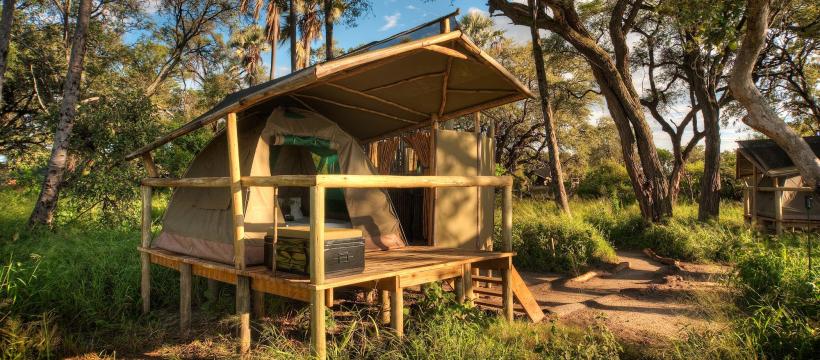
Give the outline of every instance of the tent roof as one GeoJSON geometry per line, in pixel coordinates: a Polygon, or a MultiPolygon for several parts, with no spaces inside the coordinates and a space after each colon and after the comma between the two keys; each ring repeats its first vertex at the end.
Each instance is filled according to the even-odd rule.
{"type": "MultiPolygon", "coordinates": [[[[766,176],[783,176],[794,175],[798,173],[790,157],[773,140],[767,139],[737,141],[739,146],[737,150],[738,155],[736,166],[736,177],[740,178],[753,175],[753,167],[757,168],[760,173],[766,176]]],[[[820,156],[820,136],[803,137],[817,156],[820,156]]]]}
{"type": "Polygon", "coordinates": [[[128,155],[125,159],[131,159],[157,148],[170,141],[235,112],[242,118],[242,114],[268,110],[280,103],[297,104],[334,120],[341,128],[361,141],[374,140],[400,132],[430,126],[432,118],[443,121],[533,96],[531,92],[497,62],[478,47],[459,30],[438,34],[440,18],[378,42],[368,44],[335,59],[314,65],[291,74],[230,94],[213,108],[192,121],[128,155]]]}

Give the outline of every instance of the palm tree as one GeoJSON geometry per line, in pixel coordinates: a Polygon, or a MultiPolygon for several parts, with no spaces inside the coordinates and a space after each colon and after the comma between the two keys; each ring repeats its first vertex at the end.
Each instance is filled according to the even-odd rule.
{"type": "Polygon", "coordinates": [[[229,45],[234,51],[245,73],[245,80],[251,86],[257,84],[259,80],[259,65],[261,62],[261,53],[264,52],[269,44],[266,39],[262,28],[256,25],[252,25],[234,34],[231,38],[229,45]]]}
{"type": "Polygon", "coordinates": [[[322,0],[302,0],[298,2],[297,9],[301,15],[298,22],[298,27],[301,34],[301,46],[298,53],[298,61],[300,68],[308,67],[312,48],[312,42],[321,37],[322,22],[323,15],[320,7],[322,0]]]}
{"type": "Polygon", "coordinates": [[[476,12],[471,12],[461,17],[459,23],[462,31],[466,34],[481,48],[494,48],[500,44],[504,37],[504,34],[502,30],[496,28],[492,20],[488,17],[476,12]]]}
{"type": "MultiPolygon", "coordinates": [[[[270,59],[270,65],[269,80],[275,79],[276,49],[280,34],[280,25],[281,9],[285,7],[283,0],[268,0],[267,3],[265,18],[265,39],[270,45],[271,52],[270,59]]],[[[261,10],[265,4],[265,0],[254,0],[253,17],[254,21],[259,21],[261,10]]],[[[249,0],[241,0],[240,9],[242,13],[248,13],[249,0]]]]}
{"type": "Polygon", "coordinates": [[[324,15],[325,35],[325,59],[330,60],[334,57],[334,42],[333,35],[335,23],[339,21],[344,17],[348,26],[355,26],[355,19],[370,11],[371,7],[371,0],[324,0],[324,7],[323,11],[324,15]]]}

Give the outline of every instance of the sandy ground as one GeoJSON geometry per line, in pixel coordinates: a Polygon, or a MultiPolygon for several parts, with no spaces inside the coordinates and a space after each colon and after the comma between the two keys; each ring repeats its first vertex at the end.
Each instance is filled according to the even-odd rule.
{"type": "Polygon", "coordinates": [[[522,276],[527,283],[542,308],[563,323],[584,326],[600,320],[620,339],[635,345],[655,345],[683,336],[686,332],[721,325],[710,318],[706,312],[700,311],[693,300],[693,295],[700,290],[718,290],[715,282],[720,275],[727,272],[729,268],[721,266],[681,263],[678,271],[651,260],[640,252],[617,252],[621,262],[629,262],[629,268],[614,274],[607,273],[584,282],[579,282],[549,274],[522,272],[522,276]]]}

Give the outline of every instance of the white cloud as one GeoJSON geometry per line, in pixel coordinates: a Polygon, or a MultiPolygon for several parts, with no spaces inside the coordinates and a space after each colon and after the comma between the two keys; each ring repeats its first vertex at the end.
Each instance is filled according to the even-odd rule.
{"type": "Polygon", "coordinates": [[[380,29],[380,31],[385,31],[392,28],[396,27],[396,26],[401,15],[401,14],[397,12],[397,13],[388,16],[384,16],[385,23],[380,29]]]}
{"type": "Polygon", "coordinates": [[[409,10],[417,10],[417,8],[413,5],[408,5],[405,7],[409,10]]]}

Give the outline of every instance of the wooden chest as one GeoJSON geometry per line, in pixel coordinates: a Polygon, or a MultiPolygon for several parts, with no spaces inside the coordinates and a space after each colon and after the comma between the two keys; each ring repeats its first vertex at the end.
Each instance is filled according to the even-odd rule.
{"type": "MultiPolygon", "coordinates": [[[[265,240],[266,245],[269,249],[266,253],[266,265],[272,268],[275,255],[275,270],[301,274],[309,274],[309,240],[310,232],[308,226],[278,227],[278,242],[272,246],[272,233],[269,233],[265,240]]],[[[325,274],[335,274],[361,272],[364,268],[364,241],[361,230],[346,228],[325,228],[325,274]]]]}

